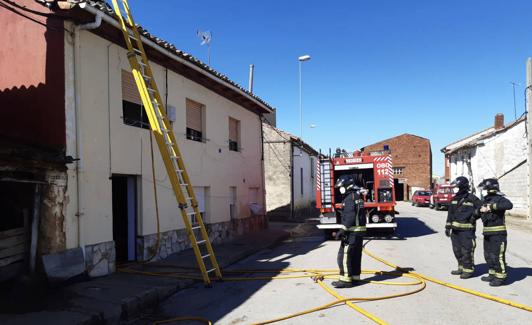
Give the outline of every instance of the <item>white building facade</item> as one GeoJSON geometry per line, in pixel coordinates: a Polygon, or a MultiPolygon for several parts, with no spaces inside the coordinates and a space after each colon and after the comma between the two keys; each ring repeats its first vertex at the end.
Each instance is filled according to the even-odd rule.
{"type": "Polygon", "coordinates": [[[266,209],[268,217],[279,218],[301,219],[314,216],[318,214],[315,204],[315,196],[316,170],[318,154],[313,148],[296,137],[286,132],[280,130],[264,122],[263,131],[266,196],[266,209]]]}
{"type": "MultiPolygon", "coordinates": [[[[91,276],[99,276],[114,272],[116,261],[144,260],[154,254],[157,259],[190,247],[180,212],[156,144],[151,138],[148,124],[131,74],[126,49],[119,45],[120,39],[109,41],[111,31],[117,35],[121,33],[111,22],[112,18],[104,13],[105,29],[77,30],[74,42],[70,34],[65,35],[65,70],[66,154],[80,160],[68,165],[66,193],[68,200],[64,207],[66,244],[67,249],[81,247],[84,251],[88,271],[91,276]],[[159,237],[159,251],[154,250],[159,237]],[[156,175],[152,176],[152,164],[156,175]]],[[[262,116],[273,110],[261,100],[195,59],[182,53],[166,43],[156,43],[157,39],[145,34],[151,43],[145,45],[151,65],[159,90],[166,104],[167,112],[198,200],[212,242],[219,243],[244,233],[268,227],[265,216],[262,139],[262,116]]],[[[74,29],[73,23],[65,22],[67,28],[74,29]]]]}
{"type": "Polygon", "coordinates": [[[521,118],[505,126],[499,121],[503,118],[498,114],[499,122],[494,127],[449,145],[442,149],[449,162],[450,179],[452,180],[459,176],[464,176],[468,178],[476,195],[480,196],[477,186],[484,178],[495,178],[499,180],[501,192],[513,203],[514,207],[508,214],[527,218],[529,209],[528,202],[528,175],[526,119],[521,118]]]}

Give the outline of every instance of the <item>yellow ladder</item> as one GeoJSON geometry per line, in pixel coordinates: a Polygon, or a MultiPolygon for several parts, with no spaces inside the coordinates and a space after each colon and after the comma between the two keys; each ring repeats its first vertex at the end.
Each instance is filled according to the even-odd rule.
{"type": "Polygon", "coordinates": [[[198,203],[174,135],[166,115],[163,103],[159,92],[139,33],[133,19],[127,0],[120,0],[127,17],[127,22],[123,17],[117,0],[113,0],[114,11],[118,17],[128,51],[127,55],[137,87],[153,133],[157,143],[182,215],[183,220],[204,281],[207,286],[211,284],[210,273],[214,273],[217,279],[221,279],[222,275],[219,267],[202,218],[198,208],[198,203]],[[208,266],[207,260],[211,260],[208,266]],[[206,247],[206,251],[201,249],[206,247]],[[196,239],[199,235],[200,240],[196,239]]]}

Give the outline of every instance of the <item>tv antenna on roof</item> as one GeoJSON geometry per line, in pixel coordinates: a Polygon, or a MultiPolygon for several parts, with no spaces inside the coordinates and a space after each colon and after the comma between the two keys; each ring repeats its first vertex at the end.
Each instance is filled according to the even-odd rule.
{"type": "Polygon", "coordinates": [[[207,45],[208,49],[208,64],[210,67],[210,60],[211,54],[210,45],[212,38],[212,33],[209,31],[203,31],[197,30],[197,35],[201,40],[200,46],[201,45],[207,45]]]}

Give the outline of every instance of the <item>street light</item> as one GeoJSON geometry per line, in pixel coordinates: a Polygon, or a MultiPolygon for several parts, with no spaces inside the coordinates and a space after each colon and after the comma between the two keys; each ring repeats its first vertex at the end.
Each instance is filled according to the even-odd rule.
{"type": "Polygon", "coordinates": [[[302,72],[302,62],[307,61],[311,59],[310,55],[304,55],[299,57],[298,56],[299,66],[299,100],[300,120],[300,137],[302,140],[303,134],[303,130],[302,111],[302,80],[301,76],[302,72]]]}

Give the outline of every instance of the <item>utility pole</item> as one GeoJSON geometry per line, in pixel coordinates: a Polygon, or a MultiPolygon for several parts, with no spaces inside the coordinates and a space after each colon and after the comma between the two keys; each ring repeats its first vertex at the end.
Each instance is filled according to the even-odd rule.
{"type": "Polygon", "coordinates": [[[527,163],[528,175],[528,188],[527,192],[528,196],[528,214],[527,218],[530,219],[532,218],[532,176],[530,163],[532,162],[532,136],[531,132],[532,124],[532,119],[530,115],[532,108],[532,58],[528,58],[527,63],[527,73],[526,94],[525,99],[527,103],[526,110],[527,117],[526,121],[527,125],[527,149],[528,159],[527,163]]]}

